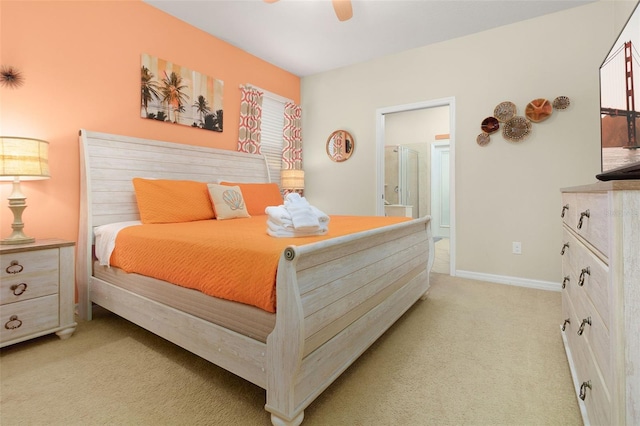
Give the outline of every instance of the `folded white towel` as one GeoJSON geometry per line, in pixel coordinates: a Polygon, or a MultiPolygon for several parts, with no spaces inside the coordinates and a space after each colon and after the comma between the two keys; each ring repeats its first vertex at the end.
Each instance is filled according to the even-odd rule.
{"type": "Polygon", "coordinates": [[[309,204],[306,199],[299,194],[300,193],[293,192],[286,195],[284,201],[285,206],[288,206],[288,204],[292,204],[296,203],[309,205],[307,204],[309,204]]]}
{"type": "Polygon", "coordinates": [[[312,205],[310,205],[310,207],[318,219],[319,222],[321,226],[328,224],[330,219],[328,215],[323,212],[316,207],[312,205]]]}
{"type": "Polygon", "coordinates": [[[311,204],[303,197],[296,193],[290,193],[285,198],[285,205],[266,207],[265,212],[268,216],[267,225],[267,231],[269,235],[276,237],[298,237],[316,235],[323,235],[328,232],[329,216],[311,204]]]}
{"type": "Polygon", "coordinates": [[[280,226],[268,219],[267,222],[267,232],[270,236],[275,237],[284,237],[288,238],[295,237],[304,237],[322,235],[326,234],[328,231],[328,227],[319,227],[318,229],[310,231],[302,231],[287,227],[280,226]]]}
{"type": "Polygon", "coordinates": [[[294,228],[297,230],[314,230],[319,229],[320,223],[316,214],[306,199],[297,193],[291,193],[286,196],[284,204],[285,207],[288,211],[290,213],[294,228]]]}
{"type": "MultiPolygon", "coordinates": [[[[274,223],[280,224],[284,226],[293,226],[291,215],[287,209],[283,204],[278,206],[270,206],[266,207],[265,212],[274,223]]],[[[316,207],[312,205],[310,207],[318,219],[318,220],[321,225],[330,222],[330,217],[325,213],[316,207]]]]}
{"type": "Polygon", "coordinates": [[[283,205],[279,206],[270,206],[266,207],[265,212],[270,220],[276,224],[293,229],[293,224],[290,213],[283,205]]]}

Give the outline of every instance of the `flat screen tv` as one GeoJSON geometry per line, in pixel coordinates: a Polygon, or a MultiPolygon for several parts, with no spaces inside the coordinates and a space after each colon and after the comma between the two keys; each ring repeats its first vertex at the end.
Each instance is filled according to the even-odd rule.
{"type": "Polygon", "coordinates": [[[640,9],[637,3],[635,8],[600,67],[600,99],[602,168],[602,173],[596,176],[598,180],[640,179],[640,9]]]}

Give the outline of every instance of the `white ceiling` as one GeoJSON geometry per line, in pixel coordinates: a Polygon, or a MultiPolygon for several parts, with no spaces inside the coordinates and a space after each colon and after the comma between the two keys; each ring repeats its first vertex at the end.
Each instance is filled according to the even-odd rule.
{"type": "Polygon", "coordinates": [[[589,3],[597,0],[352,0],[353,18],[341,23],[336,17],[330,0],[280,0],[274,3],[268,3],[262,0],[143,0],[147,3],[214,36],[281,68],[301,77],[326,71],[414,48],[455,38],[589,3]]]}

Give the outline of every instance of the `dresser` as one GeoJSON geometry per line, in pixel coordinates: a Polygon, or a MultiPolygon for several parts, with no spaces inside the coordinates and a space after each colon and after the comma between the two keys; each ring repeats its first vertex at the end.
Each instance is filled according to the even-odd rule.
{"type": "Polygon", "coordinates": [[[562,198],[563,245],[560,251],[562,258],[562,317],[561,332],[579,404],[585,424],[602,425],[640,425],[640,180],[604,182],[561,190],[562,198]]]}
{"type": "Polygon", "coordinates": [[[62,339],[70,338],[77,324],[74,320],[75,290],[74,261],[74,243],[56,239],[37,240],[33,243],[17,245],[0,245],[0,348],[5,346],[54,332],[62,339]]]}

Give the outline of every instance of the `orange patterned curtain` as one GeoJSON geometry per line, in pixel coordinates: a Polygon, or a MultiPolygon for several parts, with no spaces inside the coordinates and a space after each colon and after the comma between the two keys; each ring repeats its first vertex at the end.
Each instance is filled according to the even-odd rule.
{"type": "Polygon", "coordinates": [[[245,86],[241,88],[241,106],[239,128],[238,151],[243,152],[257,154],[261,154],[260,145],[260,137],[263,93],[251,87],[245,86]]]}
{"type": "Polygon", "coordinates": [[[301,170],[302,168],[302,150],[301,127],[301,107],[293,103],[286,103],[284,111],[283,148],[283,168],[301,170]]]}

